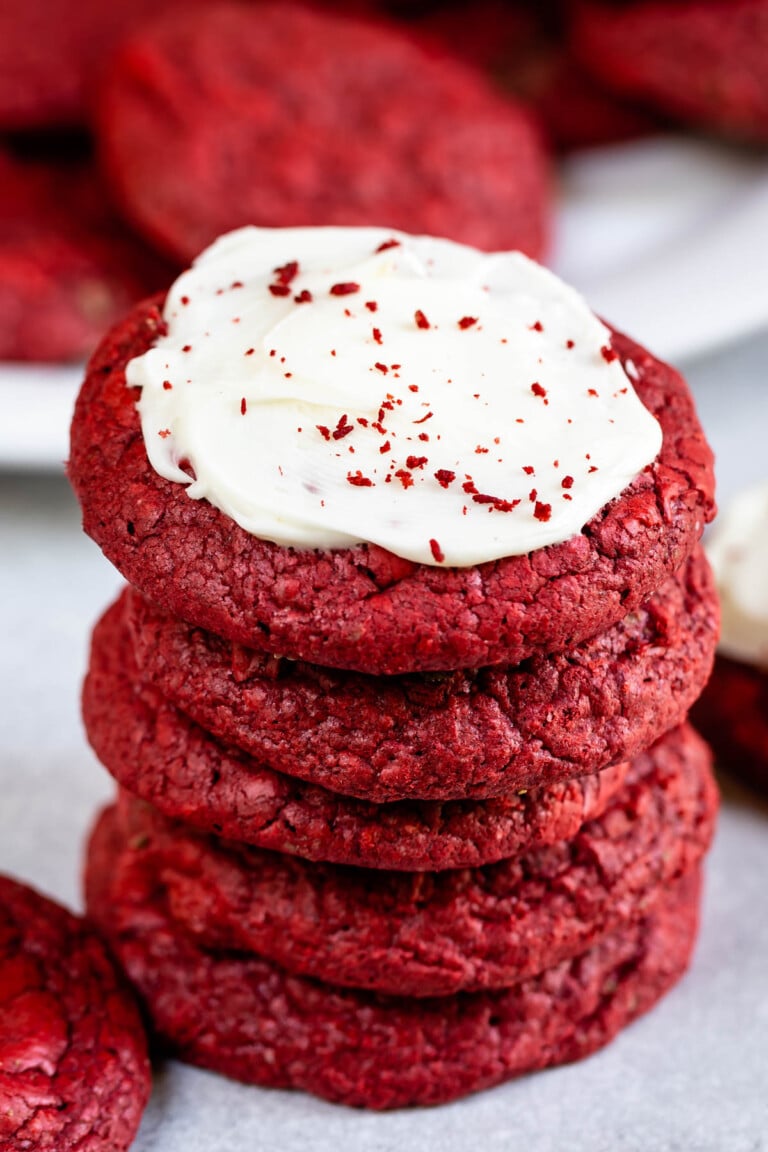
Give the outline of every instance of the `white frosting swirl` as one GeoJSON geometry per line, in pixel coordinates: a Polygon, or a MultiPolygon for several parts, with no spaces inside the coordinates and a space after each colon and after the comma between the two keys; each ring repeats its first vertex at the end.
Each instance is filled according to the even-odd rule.
{"type": "Polygon", "coordinates": [[[190,498],[205,498],[251,533],[286,546],[331,548],[369,541],[418,563],[468,566],[567,540],[655,459],[661,444],[661,428],[640,402],[609,344],[609,333],[572,289],[519,253],[486,254],[452,242],[371,228],[269,229],[245,228],[220,238],[176,281],[165,303],[166,332],[152,349],[128,364],[127,381],[143,389],[138,408],[150,462],[162,476],[185,485],[190,498]]]}
{"type": "Polygon", "coordinates": [[[721,600],[722,616],[720,650],[724,655],[768,670],[768,483],[763,483],[740,493],[718,517],[715,527],[706,540],[706,550],[714,571],[721,600]]]}

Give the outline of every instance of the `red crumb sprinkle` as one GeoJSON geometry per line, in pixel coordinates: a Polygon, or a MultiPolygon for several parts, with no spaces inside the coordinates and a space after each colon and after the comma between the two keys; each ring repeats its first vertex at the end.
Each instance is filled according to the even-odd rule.
{"type": "Polygon", "coordinates": [[[163,389],[166,390],[172,390],[173,384],[169,381],[164,379],[163,384],[163,389]]]}
{"type": "Polygon", "coordinates": [[[233,281],[229,288],[233,289],[239,289],[243,287],[243,282],[238,280],[239,281],[233,281]]]}
{"type": "Polygon", "coordinates": [[[478,444],[475,449],[475,454],[488,454],[489,449],[478,444]]]}
{"type": "Polygon", "coordinates": [[[527,475],[533,475],[535,472],[535,468],[530,465],[522,467],[523,472],[527,475]]]}
{"type": "Polygon", "coordinates": [[[434,474],[435,477],[440,485],[445,489],[455,480],[456,476],[454,472],[446,469],[439,469],[434,474]]]}
{"type": "Polygon", "coordinates": [[[476,324],[478,319],[477,317],[465,316],[458,321],[458,325],[460,329],[464,330],[469,328],[476,324]]]}
{"type": "Polygon", "coordinates": [[[189,297],[185,295],[180,298],[180,302],[183,306],[187,306],[189,303],[189,297]]]}
{"type": "Polygon", "coordinates": [[[418,434],[418,439],[423,442],[427,442],[431,439],[428,434],[424,432],[418,434]]]}
{"type": "Polygon", "coordinates": [[[378,345],[382,344],[382,335],[380,329],[375,326],[372,330],[373,339],[378,345]]]}
{"type": "Polygon", "coordinates": [[[589,474],[597,472],[599,470],[598,467],[593,465],[588,470],[589,474]]]}
{"type": "Polygon", "coordinates": [[[534,509],[534,518],[542,522],[546,522],[550,520],[552,511],[550,504],[537,502],[534,509]]]}
{"type": "Polygon", "coordinates": [[[568,493],[563,493],[562,496],[563,499],[568,501],[572,501],[572,496],[568,493]]]}
{"type": "Polygon", "coordinates": [[[191,351],[192,350],[192,346],[188,344],[182,347],[182,352],[187,353],[191,351]]]}
{"type": "Polygon", "coordinates": [[[308,289],[304,289],[294,297],[294,302],[298,304],[307,303],[312,302],[313,298],[311,293],[308,289]]]}
{"type": "Polygon", "coordinates": [[[531,386],[531,391],[535,396],[543,398],[547,397],[547,391],[538,382],[534,382],[531,386]]]}
{"type": "Polygon", "coordinates": [[[383,374],[387,374],[389,370],[387,366],[381,362],[377,362],[373,365],[377,370],[383,374]]]}
{"type": "Polygon", "coordinates": [[[528,499],[532,503],[536,502],[538,494],[535,488],[530,491],[528,499]]]}
{"type": "Polygon", "coordinates": [[[478,490],[475,484],[469,477],[462,485],[464,492],[471,494],[478,494],[478,490]]]}
{"type": "Polygon", "coordinates": [[[334,296],[343,296],[356,293],[360,290],[360,285],[355,282],[341,282],[331,286],[330,290],[330,294],[334,296]]]}
{"type": "Polygon", "coordinates": [[[392,248],[401,246],[401,242],[395,238],[391,238],[383,242],[375,249],[376,254],[392,248]]]}
{"type": "Polygon", "coordinates": [[[270,284],[268,287],[271,294],[280,297],[288,296],[291,291],[289,285],[277,283],[278,284],[270,284]]]}
{"type": "Polygon", "coordinates": [[[590,387],[587,391],[587,395],[594,397],[598,397],[598,393],[595,389],[591,388],[590,387]]]}
{"type": "Polygon", "coordinates": [[[561,486],[565,489],[569,489],[573,487],[574,481],[574,477],[568,475],[563,478],[561,482],[561,486]]]}
{"type": "Polygon", "coordinates": [[[247,405],[245,397],[241,398],[240,411],[242,415],[245,415],[247,410],[247,405]]]}
{"type": "Polygon", "coordinates": [[[365,301],[365,306],[368,310],[372,312],[376,312],[378,308],[378,305],[376,301],[365,301]]]}
{"type": "Polygon", "coordinates": [[[249,356],[254,354],[255,350],[254,348],[249,348],[244,354],[245,356],[249,356]]]}
{"type": "Polygon", "coordinates": [[[391,450],[391,444],[390,440],[388,440],[378,448],[381,454],[385,454],[391,450]]]}
{"type": "Polygon", "coordinates": [[[166,428],[159,431],[157,435],[164,439],[171,435],[170,429],[166,428]]]}
{"type": "Polygon", "coordinates": [[[481,505],[489,505],[489,511],[510,512],[521,503],[518,499],[510,501],[502,498],[487,494],[474,493],[473,498],[473,502],[481,505]]]}
{"type": "Polygon", "coordinates": [[[329,441],[331,437],[330,429],[326,426],[316,425],[316,428],[321,434],[326,441],[329,441]]]}
{"type": "Polygon", "coordinates": [[[276,351],[275,349],[271,349],[269,354],[271,358],[276,356],[276,351]]]}
{"type": "Polygon", "coordinates": [[[424,467],[428,462],[428,458],[424,456],[409,455],[406,459],[406,464],[409,469],[415,469],[424,467]]]}
{"type": "Polygon", "coordinates": [[[423,417],[413,422],[415,424],[421,424],[425,422],[429,419],[433,417],[433,413],[430,411],[423,417]]]}
{"type": "Polygon", "coordinates": [[[423,311],[419,309],[414,312],[414,319],[416,324],[419,329],[427,329],[431,328],[431,325],[423,311]]]}
{"type": "Polygon", "coordinates": [[[419,386],[416,384],[412,384],[408,386],[410,391],[415,393],[419,391],[419,386]]]}
{"type": "MultiPolygon", "coordinates": [[[[283,285],[289,285],[295,278],[298,273],[299,265],[297,261],[290,261],[283,265],[272,270],[277,279],[277,283],[283,285]]],[[[233,287],[237,286],[233,283],[233,287]]]]}
{"type": "Polygon", "coordinates": [[[572,339],[568,339],[565,346],[569,350],[573,349],[575,345],[575,343],[572,339]]]}
{"type": "Polygon", "coordinates": [[[369,423],[368,419],[364,417],[357,417],[357,423],[364,427],[368,427],[369,423]]]}
{"type": "Polygon", "coordinates": [[[353,431],[354,426],[348,422],[347,414],[343,414],[337,423],[336,427],[332,433],[333,440],[339,440],[343,438],[353,431]]]}
{"type": "Polygon", "coordinates": [[[361,471],[359,469],[354,473],[348,472],[346,479],[349,484],[353,486],[364,487],[370,487],[374,486],[374,482],[369,478],[363,475],[361,471]]]}
{"type": "Polygon", "coordinates": [[[531,330],[539,332],[543,332],[543,324],[538,320],[529,326],[529,330],[531,330]]]}
{"type": "Polygon", "coordinates": [[[618,359],[618,353],[609,345],[603,345],[600,350],[601,355],[606,362],[610,363],[618,359]]]}
{"type": "Polygon", "coordinates": [[[412,486],[414,482],[410,472],[405,469],[399,469],[394,474],[401,482],[404,489],[407,489],[412,486]]]}
{"type": "Polygon", "coordinates": [[[429,543],[432,555],[435,561],[439,563],[444,562],[445,556],[436,539],[430,539],[429,543]]]}

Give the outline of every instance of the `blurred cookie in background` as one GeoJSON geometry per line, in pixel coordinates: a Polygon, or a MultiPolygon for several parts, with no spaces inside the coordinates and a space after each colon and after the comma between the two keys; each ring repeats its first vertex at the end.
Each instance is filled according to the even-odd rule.
{"type": "Polygon", "coordinates": [[[578,0],[575,8],[574,45],[578,60],[598,82],[625,99],[633,99],[685,123],[745,141],[768,142],[768,0],[687,0],[675,3],[650,0],[618,6],[595,0],[578,0]]]}
{"type": "Polygon", "coordinates": [[[35,153],[35,157],[15,155],[8,148],[0,151],[0,360],[74,361],[88,355],[105,329],[134,302],[170,281],[174,269],[147,249],[142,241],[130,234],[111,209],[99,175],[85,155],[82,141],[52,143],[53,159],[40,159],[42,149],[26,144],[25,151],[35,153]]]}
{"type": "Polygon", "coordinates": [[[101,160],[120,206],[146,237],[177,257],[188,259],[222,233],[246,223],[274,226],[371,224],[445,236],[486,249],[519,249],[537,257],[544,249],[550,205],[547,161],[535,126],[520,105],[501,96],[482,75],[441,52],[423,49],[407,32],[382,22],[370,23],[292,5],[224,3],[161,16],[121,47],[102,92],[97,116],[101,160]]]}
{"type": "Polygon", "coordinates": [[[713,746],[720,766],[762,790],[768,793],[768,482],[741,492],[720,516],[708,542],[707,549],[716,577],[722,603],[722,635],[713,675],[693,713],[694,722],[713,746]]]}

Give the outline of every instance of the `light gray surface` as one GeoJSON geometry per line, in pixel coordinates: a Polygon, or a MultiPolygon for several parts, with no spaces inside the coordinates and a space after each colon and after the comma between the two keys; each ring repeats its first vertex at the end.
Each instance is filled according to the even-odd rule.
{"type": "MultiPolygon", "coordinates": [[[[442,1109],[377,1116],[345,1110],[299,1095],[246,1089],[204,1073],[170,1064],[160,1075],[134,1152],[401,1152],[412,1148],[438,1152],[572,1152],[759,1152],[768,1146],[768,810],[735,795],[726,803],[709,867],[703,931],[692,972],[653,1014],[627,1031],[609,1049],[578,1066],[540,1074],[442,1109]]],[[[83,836],[96,807],[111,794],[111,783],[86,746],[77,711],[89,626],[120,584],[116,574],[81,534],[75,504],[61,479],[0,476],[0,611],[2,615],[0,670],[0,869],[17,874],[73,906],[80,904],[78,879],[83,836]]],[[[768,473],[768,389],[768,335],[689,369],[705,423],[719,456],[720,489],[726,494],[768,473]]]]}

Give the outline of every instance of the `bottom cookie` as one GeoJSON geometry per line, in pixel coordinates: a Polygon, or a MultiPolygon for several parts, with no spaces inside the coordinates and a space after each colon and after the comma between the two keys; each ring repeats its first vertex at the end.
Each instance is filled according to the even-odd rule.
{"type": "Polygon", "coordinates": [[[768,672],[760,668],[718,655],[712,676],[701,698],[692,711],[692,720],[712,746],[720,766],[768,795],[768,672]]]}
{"type": "MultiPolygon", "coordinates": [[[[700,880],[696,869],[675,884],[651,916],[607,936],[593,949],[506,990],[427,1000],[411,1000],[333,988],[308,978],[292,976],[273,963],[244,953],[204,951],[170,919],[160,890],[148,873],[128,890],[119,890],[107,868],[90,869],[87,886],[88,910],[110,940],[145,1003],[158,1037],[179,1058],[249,1083],[273,1087],[303,1089],[330,1100],[355,1106],[383,1109],[445,1102],[535,1069],[576,1060],[605,1045],[624,1026],[647,1010],[677,981],[687,967],[696,934],[700,880]]],[[[110,822],[101,821],[94,832],[89,853],[96,858],[120,854],[110,822]]]]}

